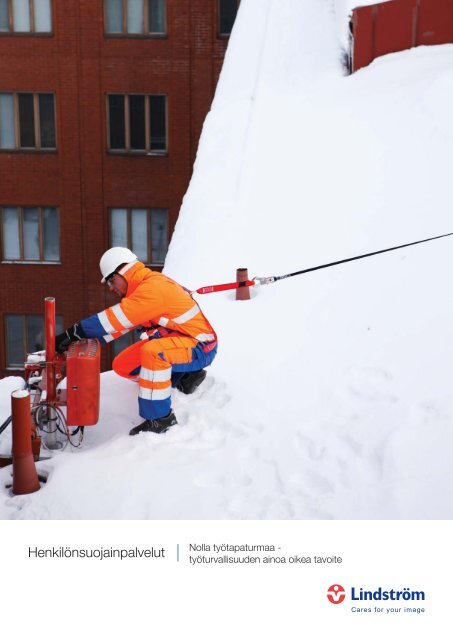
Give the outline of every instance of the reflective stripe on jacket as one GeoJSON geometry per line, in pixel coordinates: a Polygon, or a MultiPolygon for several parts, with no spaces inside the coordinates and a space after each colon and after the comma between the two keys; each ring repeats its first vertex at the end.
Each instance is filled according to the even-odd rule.
{"type": "Polygon", "coordinates": [[[128,332],[133,328],[142,325],[158,325],[192,337],[201,342],[211,342],[216,340],[216,335],[212,327],[202,313],[198,305],[184,288],[163,274],[145,267],[143,263],[136,261],[123,268],[120,273],[126,280],[128,284],[126,296],[117,304],[80,322],[87,337],[96,338],[105,343],[109,342],[128,332]]]}

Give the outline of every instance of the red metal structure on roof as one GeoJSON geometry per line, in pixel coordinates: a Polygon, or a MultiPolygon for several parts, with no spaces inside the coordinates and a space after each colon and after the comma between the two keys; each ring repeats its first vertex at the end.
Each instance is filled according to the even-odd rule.
{"type": "Polygon", "coordinates": [[[400,51],[422,45],[433,45],[453,43],[453,0],[390,0],[387,2],[354,8],[351,21],[351,48],[350,63],[352,72],[368,65],[376,58],[386,54],[400,51]]]}

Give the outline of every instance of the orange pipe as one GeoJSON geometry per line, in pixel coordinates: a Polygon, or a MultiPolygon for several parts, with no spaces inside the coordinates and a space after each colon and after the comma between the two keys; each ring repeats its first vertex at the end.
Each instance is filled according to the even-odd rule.
{"type": "MultiPolygon", "coordinates": [[[[250,290],[248,286],[243,286],[236,289],[236,300],[250,300],[250,290]]],[[[249,280],[248,275],[248,268],[238,268],[237,271],[236,282],[246,282],[249,280]]]]}
{"type": "Polygon", "coordinates": [[[24,390],[19,390],[12,393],[11,399],[12,405],[12,446],[13,468],[13,483],[12,490],[13,494],[18,495],[31,493],[40,489],[40,485],[34,461],[32,448],[30,404],[30,396],[28,391],[24,390]]]}
{"type": "Polygon", "coordinates": [[[46,401],[49,403],[55,402],[56,398],[56,392],[55,357],[55,340],[56,334],[55,323],[55,298],[51,297],[47,297],[45,300],[45,329],[46,341],[45,345],[46,349],[46,401]]]}

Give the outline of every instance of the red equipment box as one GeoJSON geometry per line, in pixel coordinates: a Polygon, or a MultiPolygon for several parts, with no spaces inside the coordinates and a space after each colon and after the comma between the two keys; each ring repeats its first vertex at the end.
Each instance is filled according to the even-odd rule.
{"type": "Polygon", "coordinates": [[[67,389],[67,426],[89,426],[97,423],[99,416],[100,386],[100,345],[98,341],[93,339],[87,339],[71,343],[68,349],[66,363],[67,389]]]}

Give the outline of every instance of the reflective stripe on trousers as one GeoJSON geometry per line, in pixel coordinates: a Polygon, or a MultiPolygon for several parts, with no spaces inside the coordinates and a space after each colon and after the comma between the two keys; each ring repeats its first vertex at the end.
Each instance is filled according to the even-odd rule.
{"type": "Polygon", "coordinates": [[[204,354],[202,345],[193,338],[186,336],[172,336],[156,339],[139,341],[127,348],[116,357],[112,365],[115,372],[124,377],[138,379],[139,389],[139,412],[141,417],[148,419],[158,418],[168,415],[171,409],[171,399],[172,373],[183,373],[201,369],[209,365],[215,357],[216,349],[204,354]]]}

